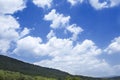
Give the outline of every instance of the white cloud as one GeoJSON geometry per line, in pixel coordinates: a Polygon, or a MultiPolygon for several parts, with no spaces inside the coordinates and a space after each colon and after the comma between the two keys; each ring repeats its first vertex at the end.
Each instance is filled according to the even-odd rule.
{"type": "Polygon", "coordinates": [[[72,6],[76,5],[77,3],[81,3],[85,0],[67,0],[72,6]]]}
{"type": "Polygon", "coordinates": [[[43,66],[48,67],[54,68],[69,72],[73,74],[80,74],[88,76],[98,76],[113,75],[114,73],[114,72],[110,65],[104,60],[98,59],[97,56],[101,54],[101,49],[98,48],[93,41],[89,40],[85,40],[81,43],[77,43],[76,45],[73,45],[73,41],[69,39],[62,39],[55,37],[51,37],[47,43],[42,43],[42,41],[39,37],[35,37],[27,36],[27,37],[20,39],[17,43],[17,47],[14,51],[15,53],[19,55],[28,57],[29,56],[42,56],[47,55],[53,58],[51,59],[45,59],[41,61],[34,63],[35,64],[43,66]]]}
{"type": "Polygon", "coordinates": [[[74,34],[72,35],[71,39],[75,41],[77,38],[79,33],[80,34],[83,30],[83,29],[75,24],[73,24],[67,27],[68,32],[69,31],[74,34]]]}
{"type": "Polygon", "coordinates": [[[95,8],[97,10],[105,8],[108,8],[109,6],[107,2],[105,1],[101,3],[100,4],[99,0],[89,0],[89,2],[93,8],[95,8]]]}
{"type": "Polygon", "coordinates": [[[15,30],[19,28],[19,24],[12,16],[8,15],[0,15],[0,54],[6,54],[6,53],[10,47],[10,43],[13,41],[16,41],[18,39],[19,35],[19,33],[15,30]]]}
{"type": "Polygon", "coordinates": [[[107,54],[120,53],[120,37],[118,37],[114,39],[105,50],[105,52],[109,53],[107,54]]]}
{"type": "Polygon", "coordinates": [[[0,39],[0,54],[8,54],[6,53],[9,48],[10,48],[10,41],[2,39],[0,39]]]}
{"type": "Polygon", "coordinates": [[[39,48],[41,42],[43,41],[39,37],[31,37],[31,36],[28,36],[17,41],[17,46],[16,49],[13,52],[18,55],[21,55],[21,56],[29,56],[30,55],[34,56],[34,55],[40,55],[43,54],[40,52],[39,48]],[[41,54],[40,54],[41,53],[41,54]]]}
{"type": "Polygon", "coordinates": [[[50,39],[55,36],[55,34],[53,30],[52,30],[48,33],[47,38],[50,39]]]}
{"type": "Polygon", "coordinates": [[[18,32],[15,30],[18,29],[20,25],[19,24],[14,18],[15,17],[13,17],[9,15],[0,15],[0,28],[1,26],[0,31],[0,39],[4,39],[11,40],[12,39],[13,40],[17,38],[18,36],[18,32]]]}
{"type": "Polygon", "coordinates": [[[94,9],[98,10],[106,8],[110,8],[120,5],[120,0],[106,0],[102,2],[99,1],[101,0],[89,0],[89,2],[93,8],[96,8],[94,9]]]}
{"type": "Polygon", "coordinates": [[[13,16],[9,15],[0,15],[0,54],[6,54],[10,48],[11,43],[14,42],[15,42],[24,35],[25,35],[30,31],[26,28],[22,31],[19,32],[18,30],[20,29],[20,25],[19,24],[13,16]]]}
{"type": "Polygon", "coordinates": [[[44,16],[44,20],[51,21],[52,21],[52,25],[51,23],[50,27],[55,29],[58,28],[64,27],[68,25],[69,24],[70,16],[65,16],[62,14],[57,13],[55,9],[52,9],[54,10],[50,10],[52,11],[50,12],[44,16]]]}
{"type": "Polygon", "coordinates": [[[33,0],[33,3],[39,7],[45,8],[47,8],[45,7],[50,8],[52,4],[52,0],[33,0]]]}
{"type": "MultiPolygon", "coordinates": [[[[110,8],[120,5],[120,0],[103,0],[103,2],[100,2],[100,0],[87,0],[86,4],[88,2],[91,6],[97,10],[100,10],[106,8],[110,8]]],[[[86,0],[67,0],[70,4],[71,2],[72,7],[73,6],[79,3],[81,4],[86,0]]]]}
{"type": "Polygon", "coordinates": [[[100,77],[104,76],[113,75],[114,73],[113,69],[111,68],[107,62],[100,60],[98,60],[98,59],[94,57],[89,57],[91,58],[87,57],[84,57],[80,55],[78,56],[80,57],[76,56],[68,56],[60,57],[56,57],[50,60],[44,60],[39,62],[33,63],[35,64],[43,66],[57,69],[68,72],[75,75],[82,75],[87,76],[100,77]]]}
{"type": "Polygon", "coordinates": [[[12,14],[18,11],[24,10],[23,9],[27,6],[25,4],[25,0],[0,0],[0,14],[12,14]]]}
{"type": "MultiPolygon", "coordinates": [[[[42,43],[42,42],[41,38],[37,37],[28,36],[18,40],[17,43],[17,47],[14,51],[14,53],[20,56],[27,57],[35,57],[48,56],[52,58],[50,59],[44,59],[40,61],[33,63],[41,66],[48,67],[58,69],[69,72],[69,73],[73,74],[82,75],[98,77],[107,76],[117,75],[120,72],[116,71],[119,69],[119,65],[116,65],[112,66],[109,64],[103,59],[99,59],[98,56],[102,54],[102,50],[96,46],[94,42],[90,40],[84,40],[83,42],[74,44],[74,43],[75,42],[70,39],[62,39],[55,37],[57,36],[50,37],[48,41],[46,43],[42,43]]],[[[51,30],[50,32],[52,32],[51,30]]]]}
{"type": "Polygon", "coordinates": [[[114,7],[120,5],[120,0],[110,0],[111,2],[110,7],[114,7]]]}
{"type": "Polygon", "coordinates": [[[30,33],[30,30],[29,29],[25,27],[21,33],[20,32],[20,37],[23,37],[30,33]]]}
{"type": "Polygon", "coordinates": [[[48,67],[58,69],[69,72],[70,73],[80,75],[80,74],[88,76],[101,76],[110,75],[114,74],[114,73],[112,69],[107,62],[103,60],[97,59],[97,56],[101,54],[101,49],[100,49],[90,40],[85,40],[80,44],[81,43],[77,43],[74,47],[73,45],[73,41],[72,41],[69,39],[60,39],[55,37],[51,38],[46,44],[44,44],[46,49],[44,49],[46,54],[47,53],[49,53],[47,54],[53,58],[49,60],[47,59],[37,62],[33,63],[39,65],[46,67],[48,67]]]}
{"type": "MultiPolygon", "coordinates": [[[[18,32],[18,31],[20,28],[20,26],[16,19],[12,16],[10,14],[12,14],[18,11],[24,10],[23,9],[26,7],[25,2],[26,4],[25,0],[0,0],[0,54],[5,54],[10,53],[8,52],[10,48],[11,50],[11,45],[12,43],[17,41],[20,37],[20,35],[21,31],[18,32]],[[5,14],[9,14],[9,15],[5,15],[5,14]]],[[[22,34],[23,36],[23,33],[22,34]]]]}
{"type": "Polygon", "coordinates": [[[69,38],[75,41],[75,39],[76,41],[78,36],[83,30],[83,29],[75,24],[70,25],[69,23],[70,21],[70,16],[65,16],[62,14],[57,13],[55,9],[52,9],[54,10],[50,10],[52,11],[50,12],[44,16],[44,20],[50,21],[53,23],[49,25],[51,26],[49,27],[53,28],[52,32],[50,32],[47,36],[47,37],[52,35],[53,36],[56,34],[54,33],[53,35],[53,31],[58,28],[59,29],[60,28],[64,28],[64,32],[65,30],[67,34],[67,31],[71,32],[73,34],[72,37],[69,38]]]}

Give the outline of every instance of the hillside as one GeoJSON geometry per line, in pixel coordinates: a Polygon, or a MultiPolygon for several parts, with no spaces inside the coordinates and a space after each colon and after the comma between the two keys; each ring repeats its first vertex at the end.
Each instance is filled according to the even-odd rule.
{"type": "Polygon", "coordinates": [[[60,78],[64,78],[68,75],[70,74],[54,69],[53,69],[42,67],[27,63],[20,61],[16,59],[11,58],[6,56],[0,55],[0,69],[5,70],[14,71],[15,72],[19,72],[24,74],[37,76],[40,75],[44,77],[60,78]]]}
{"type": "Polygon", "coordinates": [[[0,70],[5,71],[19,72],[20,73],[24,75],[35,76],[41,76],[47,78],[53,78],[59,80],[120,80],[120,77],[117,77],[105,79],[95,78],[80,76],[76,76],[70,75],[70,74],[59,70],[47,68],[39,66],[38,66],[31,64],[20,61],[16,59],[11,58],[6,56],[0,55],[0,70]],[[74,78],[74,77],[77,79],[71,79],[69,78],[74,78]],[[69,79],[66,79],[67,78],[69,79]]]}

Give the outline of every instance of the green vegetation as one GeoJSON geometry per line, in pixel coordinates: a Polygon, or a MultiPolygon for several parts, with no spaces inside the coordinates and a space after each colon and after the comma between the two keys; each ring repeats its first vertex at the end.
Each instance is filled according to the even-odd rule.
{"type": "Polygon", "coordinates": [[[5,56],[0,55],[0,80],[120,80],[120,77],[106,78],[94,78],[90,77],[80,76],[71,75],[65,72],[60,71],[55,69],[53,69],[42,67],[27,63],[21,61],[5,56]]]}
{"type": "Polygon", "coordinates": [[[23,74],[34,76],[40,76],[38,75],[45,77],[51,78],[55,78],[63,80],[67,75],[71,75],[69,74],[64,72],[54,69],[47,68],[38,66],[31,64],[20,61],[6,56],[0,55],[0,69],[5,70],[16,72],[19,72],[23,74]]]}
{"type": "Polygon", "coordinates": [[[0,70],[0,80],[57,80],[52,78],[48,78],[37,76],[31,76],[20,74],[22,73],[16,72],[6,71],[0,70]]]}

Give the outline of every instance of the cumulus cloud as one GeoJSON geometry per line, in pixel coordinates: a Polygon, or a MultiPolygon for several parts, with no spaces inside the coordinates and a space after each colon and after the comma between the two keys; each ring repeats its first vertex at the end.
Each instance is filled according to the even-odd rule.
{"type": "Polygon", "coordinates": [[[11,41],[15,41],[19,36],[19,33],[15,30],[19,28],[19,24],[18,23],[13,17],[9,15],[5,16],[4,15],[0,15],[0,28],[1,26],[0,31],[0,53],[2,53],[2,54],[7,52],[7,51],[10,47],[10,45],[11,41]]]}
{"type": "Polygon", "coordinates": [[[102,2],[102,3],[98,1],[100,0],[89,0],[89,2],[91,5],[91,6],[97,10],[105,8],[108,8],[109,6],[107,1],[102,2]]]}
{"type": "MultiPolygon", "coordinates": [[[[65,32],[66,30],[72,33],[73,34],[72,37],[69,38],[75,41],[76,40],[78,36],[83,30],[80,26],[78,26],[75,24],[70,25],[69,21],[70,23],[70,16],[65,16],[62,14],[57,13],[55,9],[52,9],[54,10],[50,10],[52,11],[50,12],[44,16],[44,20],[51,21],[52,23],[50,25],[51,28],[55,29],[59,29],[64,28],[65,32]]],[[[53,29],[50,33],[50,34],[47,35],[47,37],[52,36],[50,35],[54,36],[55,32],[53,35],[53,29]]]]}
{"type": "Polygon", "coordinates": [[[48,67],[58,69],[69,72],[70,73],[75,74],[79,74],[89,76],[94,76],[101,77],[99,76],[111,75],[115,74],[115,72],[113,68],[104,60],[100,59],[97,58],[97,56],[101,55],[102,51],[101,49],[97,47],[93,41],[87,39],[80,43],[78,43],[75,45],[73,45],[73,41],[70,39],[62,39],[55,37],[56,36],[50,38],[46,43],[42,43],[42,42],[41,38],[37,37],[28,36],[23,38],[17,41],[17,47],[14,51],[17,55],[26,56],[26,57],[31,56],[44,56],[46,55],[52,58],[53,59],[44,59],[40,61],[33,63],[41,66],[48,67]]]}
{"type": "Polygon", "coordinates": [[[16,29],[18,29],[20,25],[19,24],[15,19],[16,18],[11,17],[13,16],[7,15],[0,15],[0,28],[1,26],[0,31],[0,38],[3,39],[9,39],[7,40],[16,39],[14,38],[18,37],[18,32],[16,32],[16,29]]]}
{"type": "Polygon", "coordinates": [[[105,50],[105,52],[109,53],[107,54],[120,53],[120,37],[118,37],[113,40],[112,41],[109,45],[105,50]]]}
{"type": "Polygon", "coordinates": [[[78,3],[81,3],[85,0],[66,0],[73,6],[78,3]]]}
{"type": "Polygon", "coordinates": [[[41,55],[42,54],[40,51],[40,43],[42,42],[41,38],[38,37],[34,37],[28,36],[26,37],[21,39],[17,41],[17,46],[15,50],[13,52],[18,55],[25,56],[29,57],[28,56],[30,55],[34,56],[35,55],[41,55]],[[40,54],[40,53],[41,53],[41,54],[40,54]]]}
{"type": "Polygon", "coordinates": [[[10,47],[10,42],[8,40],[0,39],[0,54],[8,54],[6,53],[7,51],[10,47]]]}
{"type": "MultiPolygon", "coordinates": [[[[103,59],[99,59],[98,56],[102,54],[102,49],[98,48],[95,43],[91,40],[89,40],[87,39],[80,43],[76,42],[78,43],[74,44],[74,41],[68,38],[69,39],[64,39],[58,38],[54,35],[55,36],[50,37],[46,43],[43,43],[41,38],[39,37],[37,37],[27,36],[23,38],[18,40],[17,42],[17,46],[15,50],[14,49],[14,53],[20,56],[28,57],[35,56],[39,57],[44,56],[48,56],[52,58],[50,59],[44,59],[40,61],[35,62],[34,64],[42,66],[47,67],[58,69],[69,72],[69,73],[73,74],[91,76],[97,77],[108,76],[117,75],[119,72],[116,71],[119,69],[119,65],[117,65],[111,66],[108,62],[103,59]]],[[[50,33],[53,33],[53,31],[50,31],[50,33]]]]}
{"type": "Polygon", "coordinates": [[[80,34],[83,30],[83,29],[75,24],[73,24],[67,27],[68,32],[69,31],[74,34],[72,35],[71,39],[75,41],[77,38],[79,33],[80,34]]]}
{"type": "Polygon", "coordinates": [[[50,8],[52,4],[52,0],[33,0],[33,3],[39,7],[44,8],[50,8]]]}
{"type": "Polygon", "coordinates": [[[112,75],[114,73],[112,69],[106,61],[98,59],[97,56],[101,54],[101,49],[98,48],[93,41],[89,40],[85,40],[81,43],[77,43],[74,47],[73,43],[74,42],[69,39],[61,39],[54,37],[52,38],[45,44],[44,44],[46,49],[43,50],[43,51],[45,50],[45,53],[49,53],[47,54],[53,58],[49,60],[49,59],[42,60],[42,61],[37,62],[33,63],[39,65],[46,67],[54,68],[69,72],[69,73],[90,76],[99,76],[112,75]]]}
{"type": "Polygon", "coordinates": [[[106,0],[102,2],[99,1],[101,0],[89,0],[89,2],[93,8],[96,8],[94,9],[98,10],[106,8],[110,8],[120,5],[120,0],[106,0]]]}
{"type": "Polygon", "coordinates": [[[26,27],[23,31],[17,32],[19,31],[16,31],[20,29],[20,25],[19,24],[13,16],[9,15],[0,15],[0,52],[1,54],[5,54],[10,48],[10,44],[13,42],[15,42],[24,35],[26,35],[29,31],[26,27]]]}
{"type": "MultiPolygon", "coordinates": [[[[120,5],[120,0],[103,0],[101,3],[100,0],[87,0],[87,1],[94,9],[99,10],[106,8],[110,8],[120,5]]],[[[86,0],[68,0],[69,4],[70,2],[72,6],[73,6],[79,3],[81,4],[86,0]]]]}
{"type": "Polygon", "coordinates": [[[55,9],[52,9],[54,10],[50,10],[52,11],[50,12],[44,16],[44,20],[49,21],[53,22],[52,23],[50,26],[50,27],[55,29],[58,28],[64,27],[68,25],[69,24],[70,16],[65,16],[62,14],[57,13],[55,9]]]}
{"type": "Polygon", "coordinates": [[[19,31],[20,29],[20,24],[18,22],[11,14],[14,14],[15,12],[23,10],[26,6],[25,4],[25,0],[0,0],[0,54],[7,54],[10,48],[12,43],[17,41],[20,37],[21,38],[20,34],[22,35],[24,34],[25,36],[28,29],[26,28],[25,27],[24,31],[19,31]]]}
{"type": "Polygon", "coordinates": [[[27,6],[25,4],[25,0],[0,0],[0,13],[3,14],[12,14],[18,11],[24,10],[23,9],[27,6]]]}
{"type": "Polygon", "coordinates": [[[50,39],[55,36],[55,34],[53,30],[52,30],[48,33],[47,38],[50,39]]]}
{"type": "Polygon", "coordinates": [[[30,29],[29,29],[25,27],[23,30],[22,32],[21,30],[20,37],[23,37],[30,33],[30,29]]]}

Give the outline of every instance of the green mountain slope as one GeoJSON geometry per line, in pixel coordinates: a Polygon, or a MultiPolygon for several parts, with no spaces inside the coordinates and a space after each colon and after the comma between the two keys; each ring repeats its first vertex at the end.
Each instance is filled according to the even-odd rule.
{"type": "MultiPolygon", "coordinates": [[[[120,80],[120,77],[115,77],[106,79],[98,78],[94,78],[82,76],[74,76],[62,71],[54,69],[47,68],[39,66],[38,66],[31,64],[20,61],[16,59],[11,58],[6,56],[0,55],[0,71],[2,71],[2,73],[7,73],[9,76],[9,73],[15,73],[15,72],[19,73],[23,75],[23,77],[27,75],[29,77],[33,76],[32,77],[40,76],[40,78],[42,77],[46,79],[32,79],[35,80],[51,80],[51,78],[54,80],[120,80]]],[[[14,79],[17,80],[19,79],[14,79]]],[[[1,73],[0,75],[1,77],[1,73]]]]}
{"type": "Polygon", "coordinates": [[[59,78],[64,78],[68,75],[70,74],[54,69],[53,69],[42,67],[27,63],[20,61],[16,59],[11,58],[6,56],[0,55],[0,69],[5,70],[14,71],[15,72],[19,72],[24,74],[38,76],[39,75],[44,77],[59,78]]]}
{"type": "Polygon", "coordinates": [[[35,76],[25,75],[18,72],[14,72],[10,71],[0,70],[0,80],[58,80],[53,78],[48,78],[39,76],[35,76]]]}

